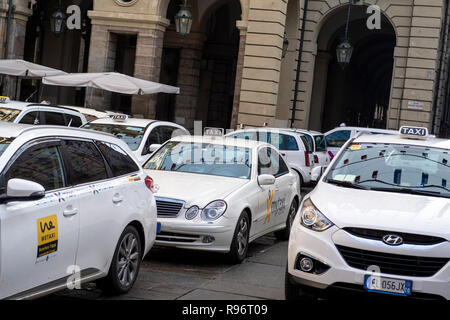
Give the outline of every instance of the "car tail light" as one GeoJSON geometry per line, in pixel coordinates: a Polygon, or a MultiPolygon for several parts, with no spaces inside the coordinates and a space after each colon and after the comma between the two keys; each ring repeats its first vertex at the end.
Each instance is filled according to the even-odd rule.
{"type": "Polygon", "coordinates": [[[318,164],[319,162],[318,156],[316,155],[314,155],[314,163],[318,164]]]}
{"type": "Polygon", "coordinates": [[[306,150],[304,153],[305,157],[305,164],[308,168],[310,165],[310,163],[309,154],[306,150]]]}
{"type": "Polygon", "coordinates": [[[154,189],[154,182],[152,178],[148,176],[146,176],[145,180],[145,184],[149,190],[153,192],[153,194],[155,190],[154,189]]]}

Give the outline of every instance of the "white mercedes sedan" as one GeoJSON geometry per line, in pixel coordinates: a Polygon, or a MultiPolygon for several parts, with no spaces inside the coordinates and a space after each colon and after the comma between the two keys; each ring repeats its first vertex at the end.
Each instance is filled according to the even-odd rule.
{"type": "Polygon", "coordinates": [[[290,228],[301,198],[297,192],[298,179],[274,147],[266,143],[246,140],[218,137],[184,136],[171,139],[155,152],[144,165],[144,170],[155,180],[155,194],[158,218],[158,232],[155,245],[228,253],[232,261],[239,263],[246,257],[249,242],[273,231],[277,237],[285,239],[289,238],[290,228]]]}

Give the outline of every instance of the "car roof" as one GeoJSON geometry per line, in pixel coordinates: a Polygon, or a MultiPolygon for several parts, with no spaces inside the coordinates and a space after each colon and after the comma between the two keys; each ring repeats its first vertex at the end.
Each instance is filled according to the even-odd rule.
{"type": "Polygon", "coordinates": [[[260,146],[267,146],[274,147],[268,143],[245,139],[236,138],[221,136],[199,136],[184,135],[182,136],[174,137],[169,141],[191,142],[198,143],[207,143],[228,145],[232,145],[237,147],[250,148],[256,148],[260,146]]]}
{"type": "Polygon", "coordinates": [[[122,121],[115,121],[108,117],[104,117],[106,118],[102,118],[91,121],[89,124],[110,124],[126,126],[134,126],[146,128],[149,124],[156,122],[157,120],[148,119],[136,118],[127,118],[126,120],[122,121]]]}
{"type": "Polygon", "coordinates": [[[362,132],[376,132],[390,134],[396,134],[399,132],[395,130],[384,129],[378,128],[358,127],[347,126],[343,126],[341,127],[337,127],[331,130],[327,131],[324,135],[327,135],[333,132],[340,130],[354,130],[362,132]]]}
{"type": "Polygon", "coordinates": [[[422,146],[440,148],[446,149],[450,149],[450,139],[441,139],[432,137],[428,137],[423,139],[416,139],[404,137],[404,136],[388,134],[363,134],[353,140],[353,143],[380,143],[401,144],[422,146]]]}
{"type": "Polygon", "coordinates": [[[22,124],[18,124],[11,122],[4,121],[0,121],[0,137],[3,138],[14,138],[18,136],[24,131],[35,126],[31,125],[22,124]]]}
{"type": "Polygon", "coordinates": [[[276,131],[286,133],[298,133],[302,134],[302,132],[297,132],[297,130],[296,129],[286,128],[282,128],[264,127],[258,127],[254,128],[250,128],[240,129],[227,133],[226,136],[230,136],[236,133],[243,132],[251,132],[262,131],[271,132],[276,131]]]}
{"type": "Polygon", "coordinates": [[[0,107],[5,107],[14,109],[23,110],[27,108],[29,106],[36,103],[25,102],[19,101],[9,101],[5,103],[0,103],[0,107]]]}
{"type": "Polygon", "coordinates": [[[22,111],[34,106],[39,107],[53,109],[55,109],[61,112],[62,111],[67,111],[70,113],[75,113],[81,115],[81,114],[82,113],[75,109],[69,107],[56,105],[37,103],[18,101],[11,101],[4,103],[0,103],[0,107],[6,107],[14,109],[21,110],[22,111]]]}
{"type": "Polygon", "coordinates": [[[295,128],[291,129],[294,130],[296,132],[303,133],[315,136],[318,135],[325,135],[322,133],[317,131],[302,129],[295,128]]]}

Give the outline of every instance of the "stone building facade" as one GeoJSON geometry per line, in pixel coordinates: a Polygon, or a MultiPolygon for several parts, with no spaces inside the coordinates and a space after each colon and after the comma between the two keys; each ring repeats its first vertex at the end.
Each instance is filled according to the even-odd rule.
{"type": "MultiPolygon", "coordinates": [[[[295,127],[326,131],[344,122],[348,125],[373,126],[395,129],[404,124],[426,126],[436,134],[447,136],[450,123],[449,72],[449,0],[187,0],[194,19],[191,34],[182,38],[175,32],[174,17],[182,0],[63,0],[65,6],[73,3],[82,5],[88,27],[89,36],[80,36],[71,31],[66,33],[76,44],[72,60],[45,59],[45,48],[65,41],[59,38],[47,41],[37,61],[71,72],[119,71],[145,79],[180,86],[181,94],[175,97],[164,95],[123,97],[95,90],[77,93],[82,99],[73,100],[69,88],[63,93],[52,88],[47,94],[57,96],[60,103],[70,104],[84,102],[89,106],[104,109],[118,108],[135,116],[175,121],[191,129],[195,120],[202,120],[204,125],[231,128],[241,125],[295,127]],[[343,70],[336,61],[336,47],[343,38],[348,15],[348,32],[354,49],[351,63],[343,70]],[[381,23],[374,28],[368,26],[368,20],[381,23]],[[287,38],[287,52],[282,51],[287,38]]],[[[14,0],[15,8],[8,57],[30,57],[27,47],[30,17],[36,16],[36,4],[58,2],[53,0],[14,0]]],[[[0,0],[0,53],[4,52],[8,0],[0,0]]]]}

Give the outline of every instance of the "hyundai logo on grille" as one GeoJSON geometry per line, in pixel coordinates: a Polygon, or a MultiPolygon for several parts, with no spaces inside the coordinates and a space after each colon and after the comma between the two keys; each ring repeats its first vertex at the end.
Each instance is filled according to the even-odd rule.
{"type": "Polygon", "coordinates": [[[403,241],[402,237],[399,236],[394,234],[388,234],[384,236],[383,235],[382,241],[383,239],[383,242],[389,245],[396,246],[400,245],[404,242],[403,241]]]}

